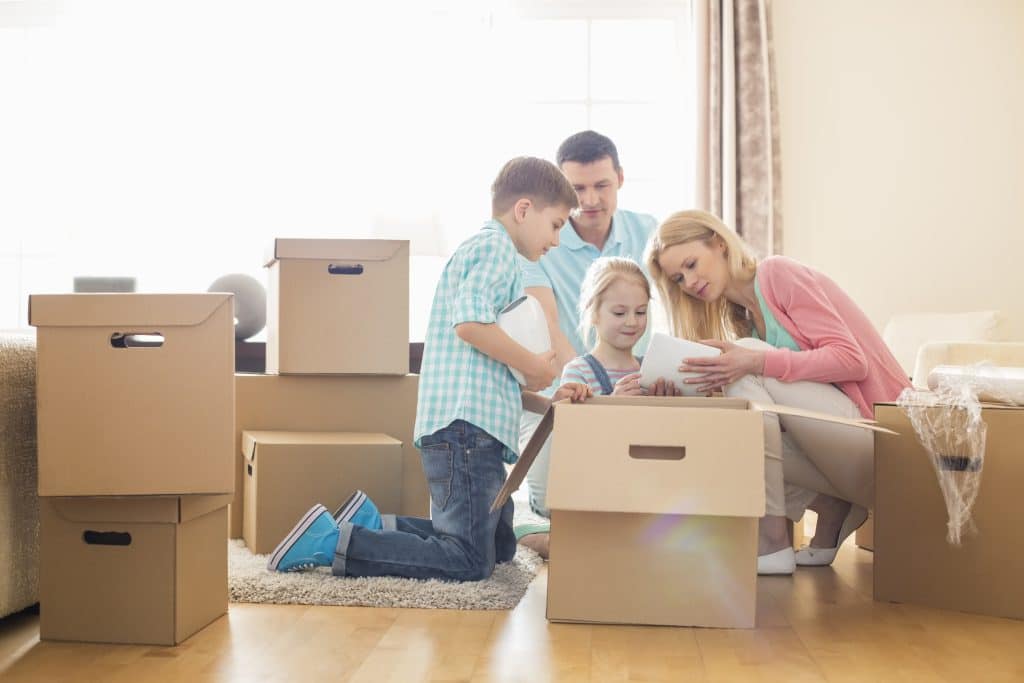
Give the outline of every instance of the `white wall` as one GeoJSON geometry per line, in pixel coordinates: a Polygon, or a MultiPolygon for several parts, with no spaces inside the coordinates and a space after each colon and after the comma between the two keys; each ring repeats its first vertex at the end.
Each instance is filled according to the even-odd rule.
{"type": "Polygon", "coordinates": [[[846,288],[880,329],[891,314],[903,312],[997,309],[1007,312],[1006,332],[1015,339],[1024,339],[1024,79],[1024,2],[1017,0],[773,0],[773,19],[782,151],[784,253],[823,270],[846,288]]]}

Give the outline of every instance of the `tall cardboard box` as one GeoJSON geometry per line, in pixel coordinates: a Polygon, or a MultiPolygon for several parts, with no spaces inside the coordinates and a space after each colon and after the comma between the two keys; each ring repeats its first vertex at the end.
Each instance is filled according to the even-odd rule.
{"type": "Polygon", "coordinates": [[[242,435],[242,454],[245,461],[243,536],[249,549],[256,554],[269,554],[313,504],[320,503],[333,512],[357,489],[364,491],[382,513],[398,513],[401,501],[402,442],[381,433],[331,432],[245,431],[242,435]]]}
{"type": "Polygon", "coordinates": [[[556,402],[546,414],[495,501],[496,508],[519,486],[548,434],[553,434],[547,500],[552,513],[546,618],[552,621],[745,628],[755,625],[758,521],[765,511],[763,411],[838,423],[854,428],[873,428],[861,422],[777,405],[763,407],[745,400],[725,398],[595,397],[583,403],[556,402]]]}
{"type": "Polygon", "coordinates": [[[271,374],[382,374],[403,375],[409,372],[409,242],[401,240],[316,239],[277,239],[265,264],[269,270],[266,371],[271,374]]]}
{"type": "Polygon", "coordinates": [[[1020,452],[1024,437],[1024,408],[984,406],[981,416],[987,426],[986,447],[978,494],[972,511],[978,534],[966,534],[960,547],[952,546],[946,541],[948,513],[928,452],[922,447],[909,419],[897,405],[879,404],[874,407],[878,424],[899,432],[899,436],[877,434],[875,443],[874,596],[876,600],[908,603],[986,615],[1024,619],[1024,532],[1024,508],[1020,503],[1024,482],[1024,458],[1020,452]]]}
{"type": "Polygon", "coordinates": [[[234,420],[234,324],[232,294],[99,294],[37,295],[30,296],[30,323],[37,327],[37,376],[38,486],[40,496],[71,496],[216,494],[233,492],[237,449],[232,448],[232,427],[234,420]]]}
{"type": "Polygon", "coordinates": [[[418,450],[413,443],[419,375],[391,376],[303,376],[236,374],[236,416],[234,452],[236,484],[231,509],[231,538],[243,538],[244,479],[246,464],[241,455],[242,432],[246,430],[375,432],[386,434],[402,442],[402,484],[401,515],[429,517],[429,493],[418,450]]]}
{"type": "Polygon", "coordinates": [[[226,510],[230,495],[214,496],[193,496],[102,498],[41,498],[40,634],[42,639],[165,645],[176,645],[227,612],[227,575],[226,510]]]}

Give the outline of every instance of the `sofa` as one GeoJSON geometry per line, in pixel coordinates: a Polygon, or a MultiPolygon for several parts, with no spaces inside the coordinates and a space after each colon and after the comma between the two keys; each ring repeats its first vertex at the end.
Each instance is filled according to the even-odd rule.
{"type": "Polygon", "coordinates": [[[36,423],[35,398],[35,339],[31,333],[14,333],[0,332],[0,617],[21,610],[38,602],[39,551],[39,510],[37,492],[36,423]]]}

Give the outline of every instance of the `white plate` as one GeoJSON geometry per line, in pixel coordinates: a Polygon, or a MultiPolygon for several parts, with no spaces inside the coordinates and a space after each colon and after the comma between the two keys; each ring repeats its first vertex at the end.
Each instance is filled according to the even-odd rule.
{"type": "Polygon", "coordinates": [[[721,351],[714,347],[674,337],[661,333],[655,333],[642,362],[640,383],[642,387],[649,389],[660,377],[675,383],[677,389],[687,396],[697,396],[697,384],[685,384],[684,379],[700,376],[701,373],[681,372],[678,369],[684,358],[711,357],[720,355],[721,351]]]}

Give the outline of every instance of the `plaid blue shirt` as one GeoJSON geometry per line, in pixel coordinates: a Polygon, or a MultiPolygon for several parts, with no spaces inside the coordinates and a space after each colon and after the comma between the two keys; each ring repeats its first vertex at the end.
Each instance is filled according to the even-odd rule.
{"type": "Polygon", "coordinates": [[[445,266],[435,293],[425,343],[420,375],[417,416],[414,432],[414,444],[420,448],[420,440],[460,419],[484,430],[507,446],[505,460],[511,463],[517,459],[519,428],[522,411],[521,389],[506,365],[484,354],[457,336],[455,327],[464,322],[495,323],[499,312],[524,294],[517,250],[503,224],[491,219],[474,235],[461,244],[445,266]]]}

